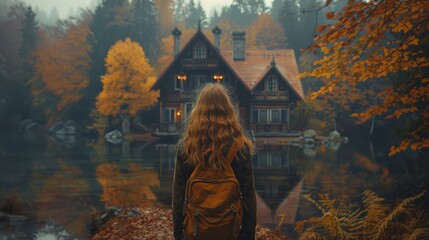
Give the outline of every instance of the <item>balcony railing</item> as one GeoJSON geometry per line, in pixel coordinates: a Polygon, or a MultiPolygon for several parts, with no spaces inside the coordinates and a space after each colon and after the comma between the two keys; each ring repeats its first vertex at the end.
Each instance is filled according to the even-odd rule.
{"type": "Polygon", "coordinates": [[[218,61],[214,59],[183,59],[182,62],[182,69],[196,69],[194,68],[203,69],[214,69],[218,67],[218,61]]]}
{"type": "Polygon", "coordinates": [[[251,129],[256,132],[273,132],[275,133],[280,132],[284,132],[288,130],[287,126],[289,125],[286,123],[252,123],[251,125],[251,129]]]}
{"type": "Polygon", "coordinates": [[[200,92],[196,89],[188,89],[186,90],[181,90],[180,93],[180,98],[193,98],[198,95],[198,92],[200,92]]]}
{"type": "Polygon", "coordinates": [[[287,91],[277,91],[273,92],[255,92],[254,95],[255,100],[275,101],[282,100],[288,100],[289,98],[289,92],[287,91]]]}

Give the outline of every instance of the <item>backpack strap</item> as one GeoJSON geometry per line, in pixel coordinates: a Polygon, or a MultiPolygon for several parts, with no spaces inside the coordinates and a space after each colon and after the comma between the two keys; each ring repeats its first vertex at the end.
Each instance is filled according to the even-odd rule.
{"type": "MultiPolygon", "coordinates": [[[[239,149],[241,149],[244,143],[241,141],[235,140],[231,146],[225,158],[227,164],[226,165],[226,166],[230,166],[233,160],[239,149]]],[[[199,161],[195,167],[190,177],[190,178],[194,177],[199,170],[202,164],[199,161]]],[[[231,169],[232,171],[232,168],[231,169]]]]}
{"type": "Polygon", "coordinates": [[[225,159],[228,165],[230,165],[232,162],[239,149],[241,149],[243,145],[243,142],[241,141],[235,140],[227,154],[225,159]]]}

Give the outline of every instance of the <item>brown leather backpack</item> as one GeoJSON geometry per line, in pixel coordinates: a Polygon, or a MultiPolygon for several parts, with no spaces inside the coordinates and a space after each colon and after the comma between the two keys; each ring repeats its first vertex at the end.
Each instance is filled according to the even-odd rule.
{"type": "Polygon", "coordinates": [[[231,163],[235,156],[238,149],[242,147],[243,143],[234,142],[227,154],[225,167],[222,171],[210,169],[201,169],[201,164],[198,164],[195,168],[187,182],[186,189],[184,207],[184,229],[187,239],[198,239],[209,240],[213,239],[220,240],[228,240],[237,239],[242,225],[242,203],[239,183],[234,174],[231,163]]]}

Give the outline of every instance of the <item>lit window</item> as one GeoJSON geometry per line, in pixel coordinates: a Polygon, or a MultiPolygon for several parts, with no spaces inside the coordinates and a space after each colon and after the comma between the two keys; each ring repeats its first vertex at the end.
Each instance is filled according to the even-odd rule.
{"type": "Polygon", "coordinates": [[[274,92],[278,90],[277,81],[277,79],[273,77],[269,77],[271,78],[268,78],[267,82],[267,86],[266,91],[269,92],[274,92]]]}
{"type": "Polygon", "coordinates": [[[206,59],[206,47],[204,43],[200,42],[199,42],[195,44],[194,57],[194,59],[206,59]]]}

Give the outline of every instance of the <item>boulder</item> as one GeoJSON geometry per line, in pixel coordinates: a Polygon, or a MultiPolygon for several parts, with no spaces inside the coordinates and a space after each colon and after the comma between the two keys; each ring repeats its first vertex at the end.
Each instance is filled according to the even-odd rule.
{"type": "Polygon", "coordinates": [[[105,135],[105,140],[114,144],[118,144],[122,142],[122,133],[118,130],[114,130],[110,132],[105,135]]]}
{"type": "Polygon", "coordinates": [[[316,131],[313,129],[309,129],[307,130],[303,133],[303,137],[306,138],[315,138],[317,135],[316,131]]]}
{"type": "Polygon", "coordinates": [[[18,128],[18,131],[21,132],[29,132],[33,130],[37,127],[37,123],[33,120],[31,119],[27,119],[23,121],[22,121],[18,128]]]}

